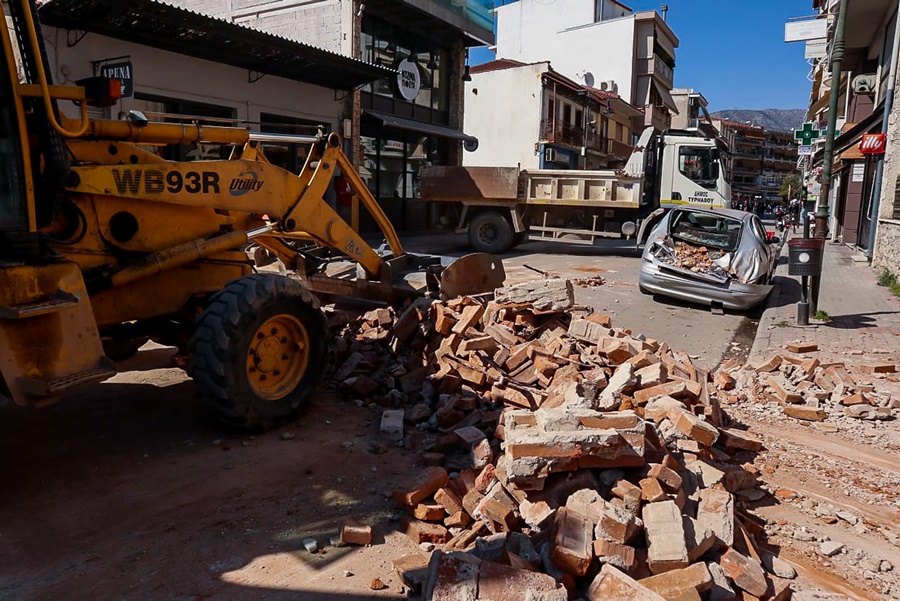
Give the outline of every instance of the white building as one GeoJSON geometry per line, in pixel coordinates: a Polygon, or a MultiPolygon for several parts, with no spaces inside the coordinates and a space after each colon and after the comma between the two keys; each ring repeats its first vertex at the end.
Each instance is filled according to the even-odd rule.
{"type": "Polygon", "coordinates": [[[470,68],[472,81],[466,83],[464,129],[479,139],[477,150],[464,154],[464,165],[469,166],[518,166],[524,169],[603,169],[623,164],[631,154],[635,120],[643,122],[643,113],[614,93],[582,85],[553,69],[548,61],[526,64],[504,58],[470,68]]]}
{"type": "Polygon", "coordinates": [[[538,0],[521,0],[496,8],[497,28],[497,57],[529,63],[549,60],[558,71],[575,76],[582,84],[601,88],[601,82],[608,82],[606,88],[616,92],[627,102],[645,109],[645,125],[662,130],[670,127],[672,115],[678,112],[671,95],[675,54],[679,40],[660,15],[653,11],[635,13],[615,0],[557,0],[553,2],[538,0]]]}

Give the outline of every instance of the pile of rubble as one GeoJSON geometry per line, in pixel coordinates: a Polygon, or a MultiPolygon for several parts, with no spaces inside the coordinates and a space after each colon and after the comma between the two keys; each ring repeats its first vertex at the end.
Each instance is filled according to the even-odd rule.
{"type": "Polygon", "coordinates": [[[674,250],[671,261],[674,266],[686,269],[696,273],[711,273],[724,275],[725,271],[715,261],[721,258],[723,254],[721,251],[708,249],[704,246],[696,246],[683,242],[676,242],[674,245],[674,250]]]}
{"type": "Polygon", "coordinates": [[[809,354],[819,350],[815,343],[793,343],[788,346],[788,353],[774,355],[757,365],[743,365],[735,360],[724,364],[715,376],[728,386],[727,402],[768,402],[779,408],[783,414],[796,419],[821,422],[829,418],[833,421],[848,418],[859,420],[885,420],[893,417],[893,409],[900,408],[900,398],[878,388],[885,377],[895,380],[891,375],[896,372],[896,364],[885,362],[863,363],[854,376],[843,362],[824,363],[809,354]]]}
{"type": "Polygon", "coordinates": [[[497,290],[493,297],[465,297],[445,302],[415,301],[396,317],[390,308],[373,311],[346,328],[337,343],[334,379],[355,402],[386,405],[380,428],[385,435],[407,446],[415,433],[428,468],[393,497],[406,511],[403,530],[430,553],[402,557],[393,563],[406,584],[429,599],[560,600],[581,596],[588,599],[673,599],[788,598],[793,569],[756,545],[764,526],[741,511],[740,493],[756,492],[756,469],[748,462],[762,444],[748,433],[726,428],[718,397],[728,373],[720,372],[714,386],[708,373],[668,345],[612,326],[608,317],[573,306],[572,284],[566,280],[542,280],[497,290]]]}

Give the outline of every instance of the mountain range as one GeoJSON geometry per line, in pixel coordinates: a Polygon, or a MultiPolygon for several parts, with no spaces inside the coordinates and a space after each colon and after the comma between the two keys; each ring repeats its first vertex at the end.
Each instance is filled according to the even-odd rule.
{"type": "Polygon", "coordinates": [[[722,110],[711,113],[711,117],[744,123],[749,122],[754,125],[761,126],[767,130],[782,131],[792,131],[801,127],[805,120],[807,109],[730,109],[722,110]]]}

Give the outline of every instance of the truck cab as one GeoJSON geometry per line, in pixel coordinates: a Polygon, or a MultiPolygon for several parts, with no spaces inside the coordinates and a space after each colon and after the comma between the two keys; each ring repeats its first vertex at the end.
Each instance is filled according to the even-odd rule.
{"type": "Polygon", "coordinates": [[[645,178],[645,202],[665,208],[686,205],[708,208],[731,208],[731,188],[725,177],[725,172],[720,150],[715,139],[703,137],[691,131],[671,130],[657,133],[648,128],[642,135],[626,168],[627,174],[645,178]]]}

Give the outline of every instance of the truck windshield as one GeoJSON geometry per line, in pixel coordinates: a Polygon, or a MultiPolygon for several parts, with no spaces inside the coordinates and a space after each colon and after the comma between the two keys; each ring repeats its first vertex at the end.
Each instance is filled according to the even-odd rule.
{"type": "Polygon", "coordinates": [[[706,147],[681,147],[679,150],[679,169],[681,173],[691,180],[704,187],[711,188],[715,187],[719,172],[719,167],[718,163],[714,158],[710,148],[706,147]]]}
{"type": "Polygon", "coordinates": [[[695,244],[699,244],[729,252],[733,251],[737,248],[740,237],[742,225],[741,221],[720,215],[675,209],[670,218],[670,233],[674,238],[695,244]]]}

